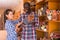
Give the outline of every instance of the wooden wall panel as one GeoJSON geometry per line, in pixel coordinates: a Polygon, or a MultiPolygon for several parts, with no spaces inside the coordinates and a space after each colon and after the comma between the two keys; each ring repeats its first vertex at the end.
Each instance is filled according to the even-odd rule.
{"type": "Polygon", "coordinates": [[[25,4],[25,2],[30,2],[32,0],[23,0],[25,4]]]}
{"type": "Polygon", "coordinates": [[[59,3],[59,11],[60,9],[60,1],[59,3]]]}
{"type": "Polygon", "coordinates": [[[60,9],[58,8],[59,4],[58,2],[48,2],[48,8],[51,9],[55,10],[56,9],[60,9]]]}
{"type": "Polygon", "coordinates": [[[47,0],[50,2],[60,2],[60,0],[47,0]]]}
{"type": "Polygon", "coordinates": [[[4,9],[0,9],[0,16],[1,14],[0,19],[0,30],[3,30],[4,28],[4,9]]]}
{"type": "Polygon", "coordinates": [[[60,31],[60,21],[49,21],[49,25],[48,30],[49,36],[50,34],[50,33],[58,31],[60,31]]]}

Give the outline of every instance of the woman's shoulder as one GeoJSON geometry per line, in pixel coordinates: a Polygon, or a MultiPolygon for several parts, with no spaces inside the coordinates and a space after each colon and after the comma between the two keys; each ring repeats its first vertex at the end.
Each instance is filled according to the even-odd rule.
{"type": "Polygon", "coordinates": [[[11,24],[11,21],[10,20],[6,20],[5,24],[6,26],[11,24]]]}
{"type": "Polygon", "coordinates": [[[13,24],[13,22],[6,20],[5,27],[6,28],[10,28],[15,27],[13,24]]]}
{"type": "Polygon", "coordinates": [[[5,25],[5,29],[8,29],[11,23],[7,20],[6,19],[5,25]]]}

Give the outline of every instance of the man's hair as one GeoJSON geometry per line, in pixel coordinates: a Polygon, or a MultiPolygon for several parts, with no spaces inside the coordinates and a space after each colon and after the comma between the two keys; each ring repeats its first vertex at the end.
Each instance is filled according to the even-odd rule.
{"type": "Polygon", "coordinates": [[[30,9],[30,3],[29,2],[25,2],[24,4],[24,8],[26,8],[28,6],[30,9]]]}

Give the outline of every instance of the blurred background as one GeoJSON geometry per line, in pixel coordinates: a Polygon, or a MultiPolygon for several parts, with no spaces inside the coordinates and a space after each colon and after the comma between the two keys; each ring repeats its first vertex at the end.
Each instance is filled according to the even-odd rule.
{"type": "Polygon", "coordinates": [[[14,18],[14,20],[18,19],[21,13],[23,13],[23,8],[24,10],[23,5],[25,2],[29,2],[31,6],[32,11],[33,11],[38,14],[39,22],[40,25],[39,25],[38,29],[36,29],[37,36],[37,40],[50,40],[54,38],[60,38],[60,0],[0,0],[0,40],[6,40],[6,35],[7,35],[4,25],[4,11],[7,9],[11,9],[15,11],[14,18]]]}

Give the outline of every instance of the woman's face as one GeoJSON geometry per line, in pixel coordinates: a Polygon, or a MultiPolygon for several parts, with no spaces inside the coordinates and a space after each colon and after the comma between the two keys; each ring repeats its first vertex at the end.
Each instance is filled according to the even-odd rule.
{"type": "Polygon", "coordinates": [[[6,15],[7,18],[11,20],[13,19],[13,12],[10,11],[8,15],[6,15]]]}

